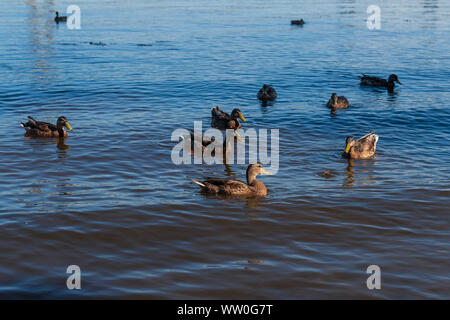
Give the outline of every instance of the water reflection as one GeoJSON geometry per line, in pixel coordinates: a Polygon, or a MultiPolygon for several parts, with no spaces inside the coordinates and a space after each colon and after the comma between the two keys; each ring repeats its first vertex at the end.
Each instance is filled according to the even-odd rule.
{"type": "Polygon", "coordinates": [[[70,150],[70,145],[68,145],[64,142],[66,142],[66,138],[57,138],[57,149],[58,158],[66,158],[67,156],[67,151],[70,150]]]}
{"type": "Polygon", "coordinates": [[[355,182],[354,177],[354,160],[350,159],[346,160],[348,161],[346,169],[346,177],[343,186],[346,187],[353,187],[353,183],[355,182]]]}
{"type": "Polygon", "coordinates": [[[353,187],[355,182],[359,182],[362,185],[372,185],[376,183],[376,182],[372,173],[374,172],[375,158],[374,159],[360,160],[347,159],[346,176],[343,185],[345,187],[353,187]],[[361,167],[358,171],[361,175],[357,179],[355,176],[355,170],[354,166],[357,164],[360,166],[366,166],[363,168],[361,167]]]}
{"type": "Polygon", "coordinates": [[[44,89],[47,84],[55,77],[54,68],[51,63],[52,59],[54,55],[53,51],[54,35],[54,25],[53,20],[50,16],[55,2],[52,0],[39,1],[33,0],[27,0],[26,4],[29,6],[29,15],[28,22],[30,33],[30,42],[31,54],[33,55],[34,59],[31,69],[34,71],[34,82],[36,82],[39,89],[44,89]]]}
{"type": "Polygon", "coordinates": [[[44,150],[46,150],[42,147],[53,145],[56,144],[58,157],[61,158],[65,158],[67,155],[67,151],[71,149],[70,145],[66,144],[67,138],[52,138],[38,137],[34,137],[24,136],[24,141],[31,146],[32,152],[38,152],[44,150]]]}

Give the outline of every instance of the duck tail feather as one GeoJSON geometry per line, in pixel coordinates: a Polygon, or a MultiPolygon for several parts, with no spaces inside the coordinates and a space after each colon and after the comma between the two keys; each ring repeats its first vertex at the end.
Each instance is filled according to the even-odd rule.
{"type": "Polygon", "coordinates": [[[205,184],[198,181],[194,179],[192,179],[193,182],[201,186],[202,187],[206,187],[206,185],[205,184]]]}
{"type": "Polygon", "coordinates": [[[33,118],[30,116],[27,117],[30,121],[31,122],[34,124],[36,124],[37,121],[33,118]]]}

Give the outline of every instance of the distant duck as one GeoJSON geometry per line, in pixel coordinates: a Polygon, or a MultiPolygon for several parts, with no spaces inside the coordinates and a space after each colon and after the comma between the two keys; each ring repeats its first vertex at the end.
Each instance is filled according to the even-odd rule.
{"type": "Polygon", "coordinates": [[[387,80],[380,78],[372,76],[369,76],[364,74],[361,78],[360,76],[361,81],[360,84],[366,86],[382,87],[387,88],[388,92],[393,92],[393,91],[395,84],[394,82],[397,82],[399,84],[401,84],[396,74],[391,74],[387,80]]]}
{"type": "Polygon", "coordinates": [[[264,101],[273,100],[277,98],[277,93],[275,89],[272,86],[264,84],[262,88],[258,91],[257,96],[258,99],[262,101],[264,101]]]}
{"type": "Polygon", "coordinates": [[[66,137],[67,133],[65,129],[72,130],[72,128],[67,120],[64,116],[58,117],[56,125],[50,123],[38,121],[30,116],[27,117],[29,121],[25,123],[23,121],[21,124],[22,127],[25,128],[27,136],[42,137],[66,137]]]}
{"type": "Polygon", "coordinates": [[[257,175],[273,175],[264,169],[260,163],[255,163],[248,166],[246,174],[247,179],[247,183],[242,182],[231,178],[220,179],[216,178],[211,178],[201,182],[194,180],[193,181],[201,187],[204,192],[220,195],[237,196],[244,196],[248,197],[250,196],[265,197],[267,194],[267,189],[263,182],[256,180],[257,175]]]}
{"type": "Polygon", "coordinates": [[[302,19],[298,20],[291,20],[291,25],[301,25],[305,24],[304,20],[302,19]]]}
{"type": "MultiPolygon", "coordinates": [[[[190,139],[191,144],[190,146],[190,150],[191,154],[194,154],[196,150],[196,145],[198,149],[198,150],[202,150],[202,153],[209,146],[215,142],[215,138],[196,133],[194,131],[190,131],[188,135],[182,135],[181,137],[183,140],[190,139]]],[[[216,146],[213,150],[212,148],[211,156],[215,156],[215,151],[226,151],[230,150],[231,145],[225,138],[221,146],[216,146]]]]}
{"type": "Polygon", "coordinates": [[[344,153],[344,155],[350,159],[363,159],[372,158],[375,154],[376,146],[379,136],[374,134],[374,131],[373,131],[355,141],[352,136],[346,137],[346,147],[344,153]]]}
{"type": "Polygon", "coordinates": [[[54,19],[55,22],[57,23],[62,22],[66,22],[67,20],[67,16],[59,16],[59,12],[57,11],[56,10],[56,15],[54,19]]]}
{"type": "Polygon", "coordinates": [[[336,110],[337,109],[342,109],[347,108],[349,107],[349,103],[347,99],[343,96],[339,96],[339,98],[336,93],[333,93],[327,104],[327,107],[333,110],[332,111],[332,112],[336,110]]]}
{"type": "Polygon", "coordinates": [[[212,118],[211,123],[211,127],[223,130],[232,129],[236,130],[242,127],[238,119],[238,118],[245,122],[246,120],[239,109],[236,108],[232,110],[231,115],[221,110],[217,107],[211,109],[212,118]]]}

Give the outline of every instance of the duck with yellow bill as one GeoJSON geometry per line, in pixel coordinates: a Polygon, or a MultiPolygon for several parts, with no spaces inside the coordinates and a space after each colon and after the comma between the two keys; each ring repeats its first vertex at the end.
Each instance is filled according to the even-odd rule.
{"type": "Polygon", "coordinates": [[[374,134],[375,131],[373,131],[355,141],[354,137],[350,136],[346,138],[346,145],[344,153],[344,156],[350,159],[366,159],[371,158],[375,156],[376,146],[379,136],[374,134]]]}
{"type": "Polygon", "coordinates": [[[26,131],[25,135],[33,137],[67,137],[67,131],[64,129],[73,130],[69,123],[66,117],[62,116],[57,119],[56,125],[46,122],[38,121],[28,115],[28,122],[21,122],[21,125],[26,131]]]}

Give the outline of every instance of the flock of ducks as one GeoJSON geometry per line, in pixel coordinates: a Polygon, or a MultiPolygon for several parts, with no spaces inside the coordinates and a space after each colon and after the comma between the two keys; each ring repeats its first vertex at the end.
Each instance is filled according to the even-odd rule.
{"type": "MultiPolygon", "coordinates": [[[[218,195],[237,196],[245,196],[264,197],[268,194],[265,184],[255,178],[259,175],[271,175],[271,173],[265,170],[260,163],[255,163],[248,166],[246,174],[247,183],[231,178],[209,178],[204,181],[193,180],[204,192],[218,195]]],[[[73,130],[66,117],[62,116],[57,119],[56,125],[46,122],[39,121],[28,115],[28,121],[20,124],[26,131],[25,135],[31,137],[54,137],[63,138],[67,137],[67,130],[73,130]]],[[[350,159],[365,159],[372,158],[375,154],[378,137],[374,132],[370,132],[356,141],[353,136],[346,137],[345,147],[343,155],[350,159]]],[[[235,131],[236,138],[242,142],[244,142],[237,131],[242,125],[239,120],[246,122],[245,118],[240,110],[236,108],[229,114],[217,106],[211,109],[211,127],[223,130],[231,129],[235,131]]],[[[365,86],[384,87],[389,91],[393,90],[394,86],[394,82],[401,84],[396,75],[392,73],[387,80],[371,76],[362,75],[360,84],[365,86]]],[[[337,109],[349,108],[349,101],[344,97],[333,93],[327,104],[334,114],[337,109]]],[[[276,99],[277,95],[276,91],[272,86],[264,84],[257,94],[258,99],[264,102],[270,100],[276,99]]],[[[193,153],[195,141],[201,140],[201,149],[203,150],[214,141],[214,138],[203,136],[199,139],[195,139],[196,132],[191,131],[189,137],[192,143],[191,150],[193,153]]],[[[228,150],[226,146],[227,142],[225,140],[223,151],[228,150]]]]}
{"type": "MultiPolygon", "coordinates": [[[[206,192],[218,195],[239,196],[249,196],[264,197],[268,194],[265,184],[255,178],[259,175],[271,175],[271,173],[265,170],[260,163],[249,164],[246,173],[246,183],[232,178],[218,179],[220,178],[209,178],[203,181],[192,180],[197,184],[206,192]]],[[[56,125],[46,122],[39,121],[29,116],[27,122],[22,122],[21,125],[26,131],[25,135],[32,137],[56,137],[63,138],[67,137],[67,130],[73,130],[66,117],[62,116],[57,119],[56,125]]],[[[356,140],[352,136],[346,137],[345,147],[343,155],[350,159],[363,159],[372,158],[375,154],[378,137],[373,131],[356,140]]],[[[235,131],[237,140],[244,142],[236,130],[243,128],[239,120],[247,122],[240,109],[233,109],[230,115],[217,107],[211,108],[211,127],[222,130],[231,129],[235,131]]],[[[372,76],[364,75],[360,77],[360,85],[386,88],[389,92],[393,92],[396,83],[401,84],[396,74],[391,74],[387,80],[372,76]]],[[[344,109],[349,107],[349,101],[344,97],[333,93],[327,104],[333,114],[338,109],[344,109]]],[[[277,92],[272,86],[264,84],[257,94],[257,98],[264,102],[277,99],[277,92]]],[[[203,150],[214,141],[214,138],[201,136],[201,147],[203,150]]],[[[60,16],[56,11],[55,23],[67,21],[67,17],[60,16]]],[[[306,23],[302,20],[292,20],[290,24],[297,25],[302,25],[306,23]]],[[[195,138],[195,133],[191,131],[190,138],[192,142],[197,141],[195,138]]],[[[226,141],[224,142],[224,152],[225,148],[226,141]]]]}

